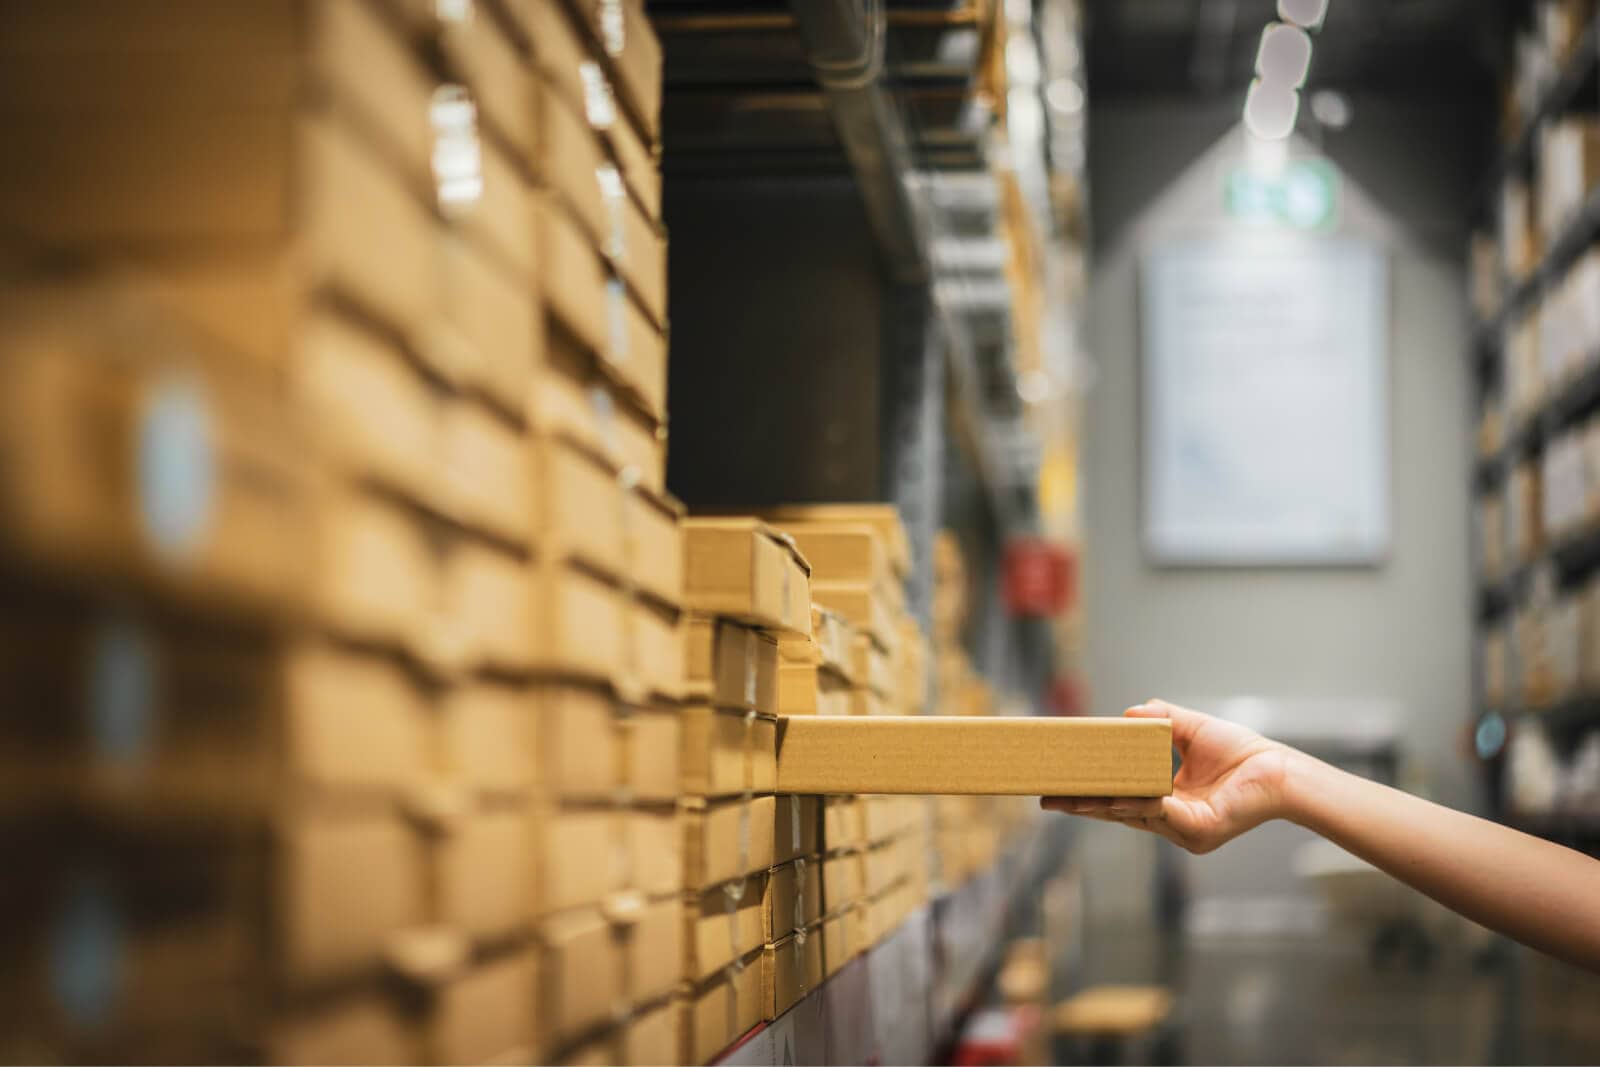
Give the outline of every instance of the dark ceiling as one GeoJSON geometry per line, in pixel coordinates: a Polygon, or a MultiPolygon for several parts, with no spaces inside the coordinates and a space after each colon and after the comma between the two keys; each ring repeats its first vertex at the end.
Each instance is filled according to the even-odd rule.
{"type": "MultiPolygon", "coordinates": [[[[1469,92],[1478,99],[1492,86],[1509,45],[1512,18],[1521,5],[1510,0],[1330,0],[1326,21],[1316,36],[1308,86],[1363,93],[1469,92]]],[[[1238,94],[1249,84],[1261,31],[1276,15],[1276,0],[1086,0],[1089,92],[1097,100],[1128,96],[1238,94]]]]}

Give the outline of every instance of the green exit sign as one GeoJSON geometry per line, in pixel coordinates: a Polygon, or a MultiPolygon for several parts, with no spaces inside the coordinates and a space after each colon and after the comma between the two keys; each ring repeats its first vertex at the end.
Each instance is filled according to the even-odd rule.
{"type": "Polygon", "coordinates": [[[1336,169],[1325,160],[1304,160],[1287,163],[1280,171],[1270,175],[1245,167],[1236,168],[1226,173],[1224,191],[1225,210],[1229,217],[1249,224],[1279,226],[1308,230],[1329,229],[1336,220],[1339,195],[1339,181],[1336,169]]]}

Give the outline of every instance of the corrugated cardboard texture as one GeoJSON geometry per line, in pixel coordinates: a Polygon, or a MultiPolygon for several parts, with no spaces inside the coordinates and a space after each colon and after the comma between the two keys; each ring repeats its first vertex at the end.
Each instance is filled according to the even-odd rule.
{"type": "Polygon", "coordinates": [[[765,947],[763,958],[764,1017],[769,1020],[776,1018],[791,1007],[810,991],[819,986],[825,976],[821,927],[807,931],[803,939],[798,932],[765,947]]]}
{"type": "MultiPolygon", "coordinates": [[[[713,706],[775,713],[777,708],[778,647],[772,637],[758,630],[729,620],[696,615],[686,622],[687,687],[691,696],[705,701],[713,706]]],[[[797,635],[795,641],[807,640],[797,635]]]]}
{"type": "Polygon", "coordinates": [[[809,587],[809,566],[790,540],[756,520],[737,518],[691,518],[684,521],[686,602],[692,610],[738,619],[763,628],[809,635],[811,594],[809,587]]]}
{"type": "Polygon", "coordinates": [[[1171,793],[1171,725],[1163,720],[887,716],[853,717],[804,717],[781,720],[779,735],[779,788],[786,792],[826,794],[867,793],[986,795],[1158,796],[1171,793]]]}

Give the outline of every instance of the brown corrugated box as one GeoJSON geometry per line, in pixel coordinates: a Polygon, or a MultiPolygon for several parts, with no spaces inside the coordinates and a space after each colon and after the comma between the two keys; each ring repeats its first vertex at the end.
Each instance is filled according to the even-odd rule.
{"type": "Polygon", "coordinates": [[[707,1063],[763,1019],[763,949],[759,949],[743,958],[741,967],[727,969],[691,990],[685,1005],[684,1046],[681,1059],[682,1063],[707,1063]]]}
{"type": "Polygon", "coordinates": [[[829,715],[847,715],[851,713],[851,688],[845,679],[825,667],[790,662],[782,664],[779,670],[778,700],[777,713],[782,716],[829,715]]]}
{"type": "Polygon", "coordinates": [[[823,829],[822,848],[824,852],[831,852],[841,849],[856,849],[867,843],[865,820],[865,804],[862,798],[851,796],[823,797],[823,829]]]}
{"type": "Polygon", "coordinates": [[[482,114],[482,122],[524,159],[531,154],[534,133],[531,118],[524,104],[527,83],[532,74],[531,61],[524,55],[519,26],[508,25],[498,4],[480,1],[466,6],[463,17],[450,17],[457,7],[428,3],[424,15],[431,15],[437,26],[439,46],[450,68],[467,84],[482,114]]]}
{"type": "Polygon", "coordinates": [[[857,584],[871,587],[895,585],[897,580],[885,548],[882,530],[867,522],[849,523],[817,521],[791,521],[776,524],[792,537],[811,564],[814,581],[857,584]]]}
{"type": "Polygon", "coordinates": [[[611,62],[617,90],[631,118],[652,143],[658,138],[661,103],[663,62],[662,49],[646,14],[643,0],[572,0],[594,39],[611,62]]]}
{"type": "Polygon", "coordinates": [[[852,656],[858,688],[869,689],[887,700],[893,698],[900,689],[901,679],[897,678],[890,657],[870,639],[863,636],[857,638],[852,649],[852,656]]]}
{"type": "Polygon", "coordinates": [[[692,983],[703,981],[739,958],[759,949],[768,939],[765,923],[765,907],[773,875],[754,875],[712,887],[690,896],[686,912],[686,932],[683,977],[692,983]]]}
{"type": "Polygon", "coordinates": [[[706,701],[713,706],[773,713],[777,706],[778,646],[770,635],[735,621],[703,616],[690,616],[686,623],[688,693],[692,698],[706,701]]]}
{"type": "Polygon", "coordinates": [[[822,916],[825,907],[821,864],[814,856],[792,860],[775,868],[768,875],[760,898],[764,940],[769,942],[778,941],[798,928],[809,926],[822,916]]]}
{"type": "Polygon", "coordinates": [[[481,943],[504,942],[530,929],[535,909],[535,837],[538,831],[525,808],[517,804],[503,808],[471,811],[447,824],[436,848],[438,919],[481,943]]]}
{"type": "Polygon", "coordinates": [[[677,609],[639,597],[627,614],[631,631],[632,681],[650,696],[675,701],[683,697],[685,649],[681,615],[677,609]]]}
{"type": "Polygon", "coordinates": [[[138,295],[141,287],[116,283],[40,289],[13,287],[0,306],[0,451],[9,461],[0,466],[0,534],[41,563],[149,578],[207,598],[284,608],[301,586],[305,524],[304,479],[294,450],[283,447],[292,425],[286,405],[271,402],[272,385],[252,367],[230,366],[225,352],[199,342],[171,316],[151,314],[138,295]]]}
{"type": "Polygon", "coordinates": [[[684,1008],[680,999],[672,998],[642,1009],[613,1029],[574,1048],[557,1058],[555,1062],[565,1067],[627,1065],[631,1067],[645,1067],[678,1062],[682,1056],[684,1008]]]}
{"type": "Polygon", "coordinates": [[[684,595],[684,557],[681,525],[683,506],[675,497],[640,486],[627,495],[625,505],[624,528],[630,571],[635,586],[641,591],[672,607],[682,607],[684,595]]]}
{"type": "Polygon", "coordinates": [[[684,522],[686,554],[685,573],[687,603],[691,610],[734,618],[762,628],[808,634],[810,627],[809,567],[794,546],[771,528],[752,519],[691,517],[684,522]]]}
{"type": "Polygon", "coordinates": [[[790,1008],[809,992],[820,986],[825,976],[822,932],[820,926],[807,931],[791,934],[780,941],[766,946],[763,955],[763,973],[764,1019],[775,1019],[790,1008]]]}
{"type": "Polygon", "coordinates": [[[623,996],[626,967],[621,939],[599,909],[584,908],[548,917],[540,923],[538,933],[541,959],[542,997],[539,1016],[543,1035],[550,1048],[565,1044],[607,1020],[623,996]]]}
{"type": "Polygon", "coordinates": [[[832,977],[849,961],[866,949],[863,934],[859,928],[862,921],[862,912],[859,906],[852,906],[832,916],[823,923],[820,929],[820,938],[823,944],[823,957],[825,976],[832,977]]]}
{"type": "MultiPolygon", "coordinates": [[[[919,843],[915,837],[902,835],[871,847],[860,856],[856,873],[861,879],[856,897],[876,897],[911,876],[914,864],[924,861],[918,847],[919,843]]],[[[841,867],[840,876],[842,882],[849,882],[849,872],[841,867]]]]}
{"type": "Polygon", "coordinates": [[[893,606],[882,593],[881,588],[849,583],[827,583],[814,581],[811,585],[811,594],[816,602],[846,618],[857,630],[868,636],[887,652],[893,652],[897,644],[899,631],[893,606]]]}
{"type": "Polygon", "coordinates": [[[440,449],[442,457],[445,510],[465,525],[513,546],[526,547],[531,537],[533,510],[531,460],[523,430],[474,401],[459,399],[444,405],[440,449]]]}
{"type": "Polygon", "coordinates": [[[700,890],[749,874],[764,871],[774,865],[777,805],[774,797],[766,796],[749,800],[733,799],[691,805],[684,812],[684,885],[686,889],[700,890]]]}
{"type": "Polygon", "coordinates": [[[636,890],[650,897],[658,897],[692,887],[685,884],[685,856],[682,818],[677,810],[670,808],[642,808],[627,812],[626,819],[628,868],[625,883],[617,888],[636,890]]]}
{"type": "Polygon", "coordinates": [[[322,484],[310,505],[312,540],[301,545],[301,565],[309,607],[316,617],[343,636],[376,643],[410,653],[426,663],[438,658],[436,609],[443,603],[443,576],[425,525],[399,505],[373,494],[322,484]]]}
{"type": "Polygon", "coordinates": [[[821,798],[817,796],[802,796],[779,794],[775,798],[774,864],[782,864],[797,858],[810,857],[818,852],[821,829],[821,798]]]}
{"type": "Polygon", "coordinates": [[[538,533],[536,551],[545,560],[575,560],[615,578],[622,575],[627,565],[624,531],[624,496],[614,471],[602,456],[564,437],[535,436],[528,443],[538,533]]]}
{"type": "MultiPolygon", "coordinates": [[[[442,767],[451,780],[481,794],[522,797],[532,788],[545,751],[541,742],[542,710],[525,687],[486,680],[480,680],[452,688],[441,697],[438,722],[442,745],[442,767]]],[[[383,743],[381,730],[352,731],[346,746],[354,756],[361,745],[383,743]]],[[[379,694],[389,692],[397,682],[379,671],[362,668],[373,676],[374,687],[372,705],[376,707],[379,694]]]]}
{"type": "Polygon", "coordinates": [[[524,674],[533,666],[533,649],[537,624],[532,616],[536,606],[528,595],[531,571],[525,559],[510,551],[483,541],[462,538],[446,552],[441,571],[443,618],[436,622],[431,657],[463,670],[484,670],[510,675],[524,674]]]}
{"type": "Polygon", "coordinates": [[[787,505],[763,510],[761,516],[780,527],[788,523],[868,523],[880,530],[894,572],[903,579],[909,576],[911,568],[910,541],[897,509],[891,504],[838,504],[787,505]]]}
{"type": "Polygon", "coordinates": [[[875,691],[868,689],[854,689],[849,692],[845,714],[856,716],[883,716],[896,714],[896,708],[875,691]]]}
{"type": "Polygon", "coordinates": [[[850,718],[803,717],[781,720],[779,735],[779,789],[812,793],[917,793],[1100,796],[1160,796],[1171,792],[1171,724],[1164,720],[893,716],[850,718]]]}
{"type": "Polygon", "coordinates": [[[682,792],[689,795],[721,797],[739,793],[771,793],[776,786],[776,721],[755,713],[693,705],[682,709],[682,747],[679,760],[682,792]]]}
{"type": "Polygon", "coordinates": [[[627,965],[625,995],[630,1004],[648,1003],[672,991],[684,977],[685,941],[685,906],[680,898],[673,896],[644,904],[636,913],[630,914],[620,930],[627,965]]]}
{"type": "Polygon", "coordinates": [[[532,568],[529,593],[535,606],[535,639],[531,647],[537,669],[556,675],[604,681],[615,679],[625,667],[626,652],[624,637],[628,606],[617,587],[583,570],[565,566],[537,564],[532,568]]]}
{"type": "Polygon", "coordinates": [[[366,990],[306,1009],[297,1009],[270,1024],[264,1044],[265,1062],[284,1065],[354,1063],[419,1063],[423,1061],[422,1035],[398,998],[377,990],[366,990]]]}
{"type": "Polygon", "coordinates": [[[527,412],[530,424],[550,434],[565,434],[606,455],[617,468],[631,467],[638,475],[642,486],[656,493],[664,492],[665,466],[665,431],[643,407],[601,374],[595,357],[570,337],[558,331],[547,335],[546,362],[536,380],[527,412]]]}
{"type": "Polygon", "coordinates": [[[853,905],[866,894],[866,867],[870,859],[865,860],[861,854],[856,852],[844,852],[825,857],[821,861],[825,914],[832,914],[842,909],[853,905]]]}
{"type": "MultiPolygon", "coordinates": [[[[435,311],[412,340],[416,353],[436,374],[464,389],[488,398],[502,411],[519,414],[526,403],[528,380],[543,360],[542,314],[534,272],[520,280],[490,261],[490,257],[455,228],[439,223],[432,228],[436,264],[435,311]]],[[[524,216],[531,220],[532,207],[524,190],[524,216]]],[[[526,221],[531,242],[533,225],[526,221]]]]}
{"type": "Polygon", "coordinates": [[[436,991],[425,1019],[425,1059],[430,1062],[455,1064],[478,1063],[512,1063],[536,1061],[540,1054],[540,1036],[535,1008],[544,987],[534,951],[521,951],[474,966],[436,991]]]}
{"type": "Polygon", "coordinates": [[[813,603],[811,613],[812,625],[809,639],[793,634],[784,635],[780,642],[780,653],[785,662],[810,664],[827,668],[850,684],[855,684],[855,663],[852,650],[859,639],[853,626],[841,616],[813,603]]]}

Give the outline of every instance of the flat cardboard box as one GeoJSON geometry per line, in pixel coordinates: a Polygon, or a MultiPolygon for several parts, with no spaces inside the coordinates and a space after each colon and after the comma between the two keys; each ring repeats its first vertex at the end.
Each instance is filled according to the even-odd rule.
{"type": "Polygon", "coordinates": [[[590,128],[584,119],[581,104],[567,99],[558,86],[536,77],[531,84],[531,109],[537,116],[537,148],[531,160],[535,181],[552,194],[582,227],[591,246],[602,247],[609,238],[613,222],[598,174],[602,169],[612,164],[600,133],[590,128]]]}
{"type": "Polygon", "coordinates": [[[763,968],[764,949],[759,949],[742,959],[740,967],[726,969],[714,978],[697,986],[688,996],[684,1029],[685,1046],[680,1060],[684,1063],[708,1063],[745,1033],[762,1022],[764,1005],[763,968]]]}
{"type": "Polygon", "coordinates": [[[529,930],[534,915],[536,830],[522,804],[476,811],[449,825],[436,847],[439,919],[482,944],[504,943],[529,930]]]}
{"type": "MultiPolygon", "coordinates": [[[[504,797],[524,797],[533,787],[543,751],[541,732],[544,722],[537,698],[522,686],[487,680],[479,680],[451,688],[440,700],[439,730],[443,751],[443,769],[450,778],[476,793],[504,797]]],[[[363,730],[357,735],[368,744],[383,736],[381,731],[363,730]]],[[[378,695],[389,690],[393,682],[373,694],[374,706],[378,695]]]]}
{"type": "Polygon", "coordinates": [[[691,698],[704,701],[712,706],[756,711],[772,715],[777,709],[778,644],[771,636],[757,629],[736,622],[703,615],[691,615],[686,624],[687,690],[691,698]]]}
{"type": "Polygon", "coordinates": [[[626,789],[633,800],[643,803],[668,803],[677,799],[679,786],[680,719],[675,708],[628,706],[602,685],[554,682],[541,684],[525,698],[529,721],[538,734],[538,776],[544,795],[565,802],[612,803],[626,789]]]}
{"type": "Polygon", "coordinates": [[[638,476],[640,485],[653,493],[665,493],[665,427],[625,390],[601,372],[596,357],[563,331],[550,331],[543,334],[545,362],[536,377],[527,413],[531,425],[550,434],[565,434],[606,455],[617,469],[630,469],[638,476]]]}
{"type": "MultiPolygon", "coordinates": [[[[283,752],[287,772],[316,793],[379,793],[394,797],[418,785],[429,772],[434,707],[419,681],[391,659],[355,652],[313,639],[294,643],[283,653],[283,752]]],[[[161,692],[183,692],[186,657],[167,658],[165,641],[144,629],[145,641],[154,635],[161,692]]],[[[230,691],[212,680],[206,685],[208,721],[228,721],[239,713],[222,696],[230,691]]],[[[200,656],[208,674],[227,662],[226,650],[185,645],[192,655],[200,656]]],[[[175,708],[159,730],[164,742],[173,742],[173,724],[182,720],[175,708]]],[[[275,687],[265,684],[254,687],[260,700],[269,700],[275,687]]],[[[166,768],[149,766],[151,777],[171,777],[166,768]]],[[[207,743],[205,757],[215,762],[217,752],[207,743]]],[[[235,775],[233,785],[239,787],[243,779],[235,775]]],[[[205,750],[196,745],[196,757],[205,750]]]]}
{"type": "Polygon", "coordinates": [[[825,906],[821,863],[815,856],[792,860],[775,868],[768,874],[762,891],[761,906],[764,940],[769,942],[779,941],[797,929],[810,926],[824,914],[825,906]]]}
{"type": "Polygon", "coordinates": [[[897,714],[897,710],[890,702],[873,690],[862,688],[849,690],[842,714],[857,716],[885,716],[897,714]]]}
{"type": "Polygon", "coordinates": [[[684,597],[684,557],[682,528],[683,506],[673,497],[640,486],[627,494],[625,502],[624,527],[629,573],[637,589],[668,606],[681,608],[684,597]]]}
{"type": "Polygon", "coordinates": [[[433,1003],[425,1017],[427,1062],[455,1064],[518,1063],[538,1060],[540,1037],[536,1009],[544,984],[535,951],[521,951],[476,965],[435,992],[433,1003]]]}
{"type": "Polygon", "coordinates": [[[777,802],[774,797],[766,796],[749,800],[733,799],[688,806],[683,817],[684,888],[697,891],[770,868],[775,862],[775,835],[777,831],[777,802]]]}
{"type": "Polygon", "coordinates": [[[459,399],[445,405],[441,425],[441,448],[445,495],[449,511],[464,524],[514,547],[525,548],[530,540],[534,517],[531,460],[522,430],[473,400],[459,399]]]}
{"type": "Polygon", "coordinates": [[[890,504],[812,504],[808,505],[790,505],[762,510],[763,517],[781,527],[788,523],[840,523],[844,524],[869,523],[879,529],[894,572],[903,580],[911,574],[911,557],[910,541],[897,509],[890,504]]]}
{"type": "Polygon", "coordinates": [[[683,977],[693,984],[704,981],[722,970],[735,960],[760,949],[768,939],[764,912],[775,873],[771,875],[755,875],[712,887],[690,896],[686,912],[686,931],[683,977]]]}
{"type": "Polygon", "coordinates": [[[598,904],[610,894],[622,888],[623,867],[629,863],[626,853],[628,831],[619,812],[600,809],[568,809],[548,807],[535,814],[540,839],[537,865],[538,888],[535,894],[536,913],[547,915],[598,904]]]}
{"type": "Polygon", "coordinates": [[[859,872],[862,880],[857,896],[876,897],[913,875],[916,864],[925,862],[925,858],[918,846],[917,838],[902,835],[871,847],[860,858],[859,872]]]}
{"type": "Polygon", "coordinates": [[[851,690],[846,680],[825,667],[798,663],[783,663],[779,670],[779,693],[777,711],[779,716],[846,715],[851,713],[851,690]]]}
{"type": "Polygon", "coordinates": [[[573,12],[564,3],[537,3],[520,0],[512,7],[522,26],[523,35],[532,43],[533,61],[537,72],[583,115],[590,128],[605,130],[612,124],[615,108],[605,73],[586,30],[580,26],[573,12]]]}
{"type": "Polygon", "coordinates": [[[869,637],[887,652],[893,653],[899,638],[894,609],[881,592],[881,588],[857,584],[813,582],[811,586],[811,594],[817,603],[840,614],[861,632],[869,637]]]}
{"type": "Polygon", "coordinates": [[[775,1019],[822,983],[825,977],[822,930],[818,928],[791,934],[779,942],[765,946],[763,958],[764,1019],[775,1019]]]}
{"type": "Polygon", "coordinates": [[[272,610],[287,608],[300,590],[306,533],[302,473],[292,447],[291,414],[262,368],[237,365],[228,352],[186,327],[179,315],[156,311],[142,284],[117,280],[103,285],[11,286],[0,303],[0,452],[17,459],[0,470],[0,522],[5,540],[34,562],[71,570],[137,576],[201,597],[272,610]],[[162,445],[160,465],[141,475],[137,442],[162,445]]]}
{"type": "Polygon", "coordinates": [[[871,640],[863,635],[857,637],[852,647],[852,659],[857,687],[870,690],[886,700],[891,700],[901,688],[902,679],[897,678],[891,658],[871,640]]]}
{"type": "Polygon", "coordinates": [[[678,609],[641,597],[636,599],[627,614],[631,631],[627,651],[633,662],[624,664],[629,681],[650,697],[674,701],[681,699],[684,693],[685,634],[678,609]]]}
{"type": "Polygon", "coordinates": [[[615,76],[615,87],[631,118],[639,127],[645,138],[654,143],[659,134],[663,71],[662,48],[646,15],[643,0],[623,0],[615,5],[595,0],[574,0],[582,19],[609,59],[615,76]]]}
{"type": "Polygon", "coordinates": [[[444,577],[424,523],[394,502],[354,489],[323,485],[310,505],[313,540],[302,548],[302,565],[309,585],[308,602],[315,617],[341,635],[407,652],[428,663],[439,655],[436,607],[443,602],[444,577]]]}
{"type": "Polygon", "coordinates": [[[30,164],[9,168],[4,179],[5,229],[33,239],[124,242],[260,236],[293,201],[292,116],[320,97],[364,132],[419,193],[427,186],[433,137],[428,110],[434,83],[423,65],[368,4],[325,3],[245,11],[236,6],[192,16],[159,4],[131,3],[91,18],[43,17],[24,11],[8,21],[1,81],[9,100],[26,102],[23,121],[9,123],[19,158],[30,164]],[[140,41],[162,41],[163,48],[129,46],[140,41]],[[99,180],[107,172],[119,175],[113,184],[99,180]]]}
{"type": "Polygon", "coordinates": [[[424,1059],[420,1032],[407,1015],[402,999],[380,991],[364,990],[306,1010],[295,1010],[269,1024],[265,1047],[265,1062],[282,1065],[364,1063],[419,1063],[424,1059]]]}
{"type": "Polygon", "coordinates": [[[679,760],[682,793],[689,795],[720,797],[743,793],[771,793],[775,786],[776,770],[776,721],[756,713],[694,705],[682,709],[682,747],[679,760]]]}
{"type": "MultiPolygon", "coordinates": [[[[445,223],[471,241],[492,263],[495,270],[513,282],[526,286],[537,277],[536,231],[533,222],[532,189],[525,176],[523,166],[508,155],[495,140],[479,136],[476,142],[479,185],[471,199],[453,198],[447,201],[436,186],[434,199],[444,217],[445,223]]],[[[448,126],[441,129],[440,141],[457,134],[448,126]]],[[[436,107],[432,112],[437,116],[445,113],[436,107]]]]}
{"type": "Polygon", "coordinates": [[[535,607],[534,667],[542,672],[561,677],[611,682],[623,671],[627,657],[624,629],[627,624],[627,605],[618,588],[587,571],[552,563],[540,565],[535,563],[528,589],[535,607]]]}
{"type": "Polygon", "coordinates": [[[649,1067],[673,1062],[682,1050],[682,1034],[683,1012],[681,1002],[675,998],[640,1012],[624,1025],[621,1034],[621,1056],[612,1061],[631,1067],[649,1067]]]}
{"type": "Polygon", "coordinates": [[[774,817],[776,821],[774,836],[774,864],[782,864],[797,858],[810,857],[819,851],[821,827],[821,798],[817,796],[804,796],[780,794],[775,797],[774,817]]]}
{"type": "Polygon", "coordinates": [[[779,789],[791,792],[1081,796],[1165,796],[1172,790],[1171,726],[1168,721],[1100,718],[986,717],[803,717],[781,720],[779,735],[779,789]]]}
{"type": "Polygon", "coordinates": [[[808,635],[810,630],[809,566],[792,544],[771,528],[753,519],[691,517],[684,522],[686,601],[692,611],[732,618],[762,628],[808,635]]]}
{"type": "Polygon", "coordinates": [[[872,587],[896,584],[897,579],[891,566],[880,528],[868,523],[806,522],[776,523],[792,538],[811,564],[814,581],[856,584],[872,587]]]}
{"type": "Polygon", "coordinates": [[[608,130],[611,147],[630,194],[639,204],[649,220],[658,224],[662,217],[662,200],[663,182],[657,145],[653,140],[648,143],[630,123],[614,122],[608,130]]]}
{"type": "Polygon", "coordinates": [[[823,797],[823,826],[822,851],[826,853],[842,849],[858,849],[867,843],[865,816],[865,803],[861,798],[852,796],[823,797]]]}
{"type": "MultiPolygon", "coordinates": [[[[434,296],[435,310],[412,340],[418,354],[436,374],[459,387],[487,398],[503,412],[520,415],[526,404],[529,380],[543,361],[543,312],[538,300],[537,267],[531,267],[522,278],[502,268],[469,237],[448,224],[435,223],[432,238],[438,270],[434,296]]],[[[530,243],[535,239],[531,194],[522,191],[522,207],[530,243]]]]}
{"type": "Polygon", "coordinates": [[[625,997],[632,1004],[648,1003],[671,992],[684,977],[685,943],[685,905],[679,897],[674,896],[649,903],[622,928],[622,942],[627,963],[625,997]]]}
{"type": "Polygon", "coordinates": [[[859,800],[862,822],[863,843],[874,844],[905,833],[915,831],[927,825],[929,817],[929,806],[957,805],[963,819],[967,817],[971,797],[943,795],[931,797],[915,796],[875,795],[863,797],[859,800]]]}
{"type": "Polygon", "coordinates": [[[339,816],[324,814],[283,824],[278,830],[279,894],[276,917],[281,970],[287,985],[294,987],[377,973],[395,936],[427,919],[425,851],[421,834],[396,814],[339,816]]]}
{"type": "Polygon", "coordinates": [[[680,813],[672,808],[641,808],[626,812],[625,819],[628,869],[619,888],[639,891],[651,897],[677,893],[686,888],[684,876],[685,870],[684,834],[680,813]]]}
{"type": "Polygon", "coordinates": [[[831,914],[851,906],[864,897],[866,890],[866,862],[859,852],[843,852],[824,857],[820,862],[822,874],[825,913],[831,914]]]}
{"type": "Polygon", "coordinates": [[[551,1047],[560,1045],[607,1020],[625,992],[626,963],[620,933],[597,908],[582,908],[546,918],[539,926],[538,937],[541,951],[542,999],[540,1018],[542,1035],[551,1047]]]}
{"type": "Polygon", "coordinates": [[[536,128],[523,103],[532,63],[522,54],[519,27],[509,26],[498,17],[497,4],[482,3],[469,6],[463,17],[453,18],[451,5],[429,5],[437,22],[439,47],[453,73],[465,81],[480,112],[480,124],[491,128],[523,159],[530,157],[536,128]]]}
{"type": "Polygon", "coordinates": [[[524,558],[486,542],[463,538],[448,550],[441,571],[445,617],[442,621],[442,649],[435,648],[433,656],[460,668],[489,671],[505,675],[525,675],[533,666],[536,624],[532,616],[535,607],[527,594],[531,569],[524,558]]]}
{"type": "Polygon", "coordinates": [[[674,801],[679,795],[678,783],[680,776],[677,757],[681,744],[682,722],[673,707],[651,707],[635,710],[631,718],[631,726],[626,736],[627,750],[626,763],[630,785],[636,800],[647,803],[666,803],[674,801]]]}
{"type": "Polygon", "coordinates": [[[625,531],[624,492],[613,469],[601,455],[565,437],[535,436],[528,442],[535,507],[537,552],[543,560],[573,560],[613,578],[621,577],[628,565],[625,531]]]}
{"type": "Polygon", "coordinates": [[[820,933],[823,944],[823,957],[825,976],[832,977],[850,960],[861,954],[868,947],[862,927],[864,923],[863,910],[858,906],[852,906],[828,918],[822,925],[820,933]]]}

